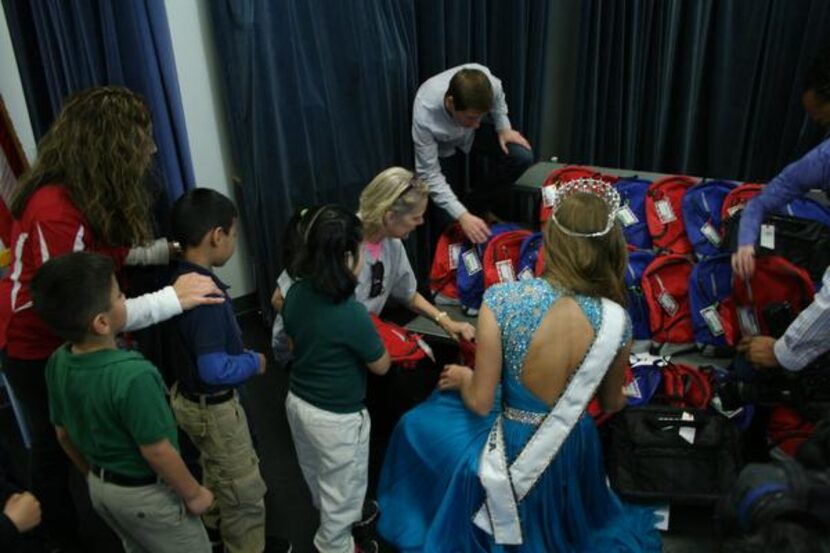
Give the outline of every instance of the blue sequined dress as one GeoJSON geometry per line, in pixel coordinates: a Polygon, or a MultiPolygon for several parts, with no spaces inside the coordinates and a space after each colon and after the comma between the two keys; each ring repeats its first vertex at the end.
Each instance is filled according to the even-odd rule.
{"type": "MultiPolygon", "coordinates": [[[[381,536],[403,552],[548,552],[595,551],[599,552],[660,551],[661,546],[651,510],[624,505],[608,487],[597,430],[590,416],[582,416],[547,469],[518,507],[524,543],[518,546],[495,545],[493,538],[472,523],[472,518],[486,496],[478,477],[479,457],[498,410],[481,417],[465,409],[458,392],[436,392],[424,403],[407,413],[400,421],[391,438],[381,474],[378,495],[382,513],[377,526],[381,536]]],[[[537,279],[490,287],[483,299],[495,315],[503,340],[503,372],[501,389],[497,394],[495,405],[543,415],[550,409],[521,384],[520,374],[528,346],[545,313],[563,293],[543,280],[537,279]]],[[[533,424],[503,417],[504,441],[509,463],[517,456],[537,428],[533,424]]],[[[597,333],[602,313],[599,300],[578,296],[574,297],[597,333]]],[[[630,336],[630,324],[626,325],[626,341],[630,336]]]]}

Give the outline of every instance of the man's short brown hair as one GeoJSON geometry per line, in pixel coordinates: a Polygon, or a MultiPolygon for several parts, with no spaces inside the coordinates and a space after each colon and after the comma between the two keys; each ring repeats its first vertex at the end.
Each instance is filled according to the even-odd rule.
{"type": "Polygon", "coordinates": [[[464,68],[454,74],[449,84],[447,95],[452,97],[454,109],[458,111],[474,110],[485,113],[491,111],[493,100],[493,91],[490,81],[485,73],[480,70],[471,68],[464,68]]]}

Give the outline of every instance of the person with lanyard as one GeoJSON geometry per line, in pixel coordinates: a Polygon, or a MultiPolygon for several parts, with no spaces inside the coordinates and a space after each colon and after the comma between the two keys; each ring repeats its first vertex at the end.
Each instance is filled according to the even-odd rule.
{"type": "Polygon", "coordinates": [[[614,412],[624,407],[624,372],[631,345],[631,322],[620,304],[625,302],[626,245],[616,215],[620,200],[616,189],[598,179],[583,179],[564,185],[555,198],[552,217],[544,230],[545,270],[543,277],[495,285],[486,290],[478,322],[475,368],[447,364],[441,375],[436,393],[402,417],[390,440],[380,477],[377,496],[382,511],[377,530],[383,538],[402,551],[661,551],[653,510],[623,505],[607,484],[600,441],[593,418],[584,415],[588,402],[597,394],[605,412],[614,412]]]}
{"type": "MultiPolygon", "coordinates": [[[[742,211],[739,230],[739,248],[732,258],[732,269],[745,280],[752,276],[755,269],[755,247],[764,215],[815,189],[821,190],[830,196],[830,136],[799,160],[789,165],[765,187],[759,195],[752,199],[742,211]]],[[[830,333],[830,270],[822,277],[822,287],[811,305],[800,314],[780,339],[764,336],[747,337],[740,342],[737,349],[753,365],[760,368],[783,367],[788,370],[799,370],[828,349],[830,333]]],[[[818,55],[807,72],[802,100],[806,112],[811,119],[830,130],[830,47],[818,55]]]]}
{"type": "Polygon", "coordinates": [[[530,144],[523,135],[511,127],[506,100],[501,81],[486,67],[478,64],[467,64],[446,70],[425,81],[417,91],[413,106],[412,136],[414,144],[416,173],[425,180],[434,203],[445,215],[436,214],[437,233],[452,220],[457,220],[468,238],[475,243],[484,243],[491,233],[484,220],[470,211],[458,198],[456,191],[464,186],[452,173],[452,160],[457,159],[457,150],[467,155],[472,151],[485,156],[494,162],[492,175],[476,194],[467,198],[470,207],[482,213],[492,207],[492,196],[501,192],[505,186],[513,183],[534,161],[530,144]]]}

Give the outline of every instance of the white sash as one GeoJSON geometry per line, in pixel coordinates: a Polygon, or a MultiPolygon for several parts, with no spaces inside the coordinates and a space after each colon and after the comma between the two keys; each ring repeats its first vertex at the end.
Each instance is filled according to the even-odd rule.
{"type": "Polygon", "coordinates": [[[497,544],[518,545],[522,543],[522,534],[518,511],[518,506],[551,462],[579,419],[606,373],[618,351],[625,325],[625,313],[622,307],[609,300],[601,299],[602,322],[590,350],[555,405],[547,415],[529,441],[508,469],[503,438],[502,415],[498,417],[491,430],[480,457],[479,477],[486,493],[486,500],[472,519],[475,524],[489,534],[493,535],[497,544]]]}

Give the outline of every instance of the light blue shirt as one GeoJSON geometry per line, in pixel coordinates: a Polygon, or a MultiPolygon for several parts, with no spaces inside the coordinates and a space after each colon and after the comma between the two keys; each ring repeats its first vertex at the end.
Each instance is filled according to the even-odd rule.
{"type": "Polygon", "coordinates": [[[467,210],[455,195],[442,172],[439,159],[452,156],[458,148],[468,154],[474,141],[475,129],[465,127],[456,122],[445,108],[444,100],[451,78],[460,70],[466,68],[477,69],[485,73],[491,83],[493,94],[493,104],[490,112],[496,131],[512,128],[507,116],[508,110],[501,82],[498,78],[494,77],[488,68],[478,64],[465,64],[447,70],[432,77],[423,83],[417,91],[413,106],[412,136],[414,144],[416,173],[428,183],[431,198],[436,205],[447,212],[455,220],[467,210]]]}
{"type": "Polygon", "coordinates": [[[775,342],[774,353],[779,363],[785,368],[792,371],[800,370],[826,351],[830,350],[830,267],[823,274],[821,290],[816,294],[813,302],[799,314],[797,318],[790,325],[783,336],[775,342]]]}

